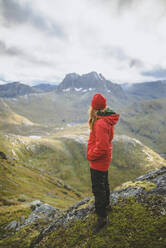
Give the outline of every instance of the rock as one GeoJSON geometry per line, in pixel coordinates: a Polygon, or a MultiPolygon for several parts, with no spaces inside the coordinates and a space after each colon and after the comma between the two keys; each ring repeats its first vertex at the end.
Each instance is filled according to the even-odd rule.
{"type": "Polygon", "coordinates": [[[30,207],[31,207],[32,210],[35,210],[37,206],[38,207],[43,203],[39,200],[36,200],[32,202],[30,207]]]}
{"type": "Polygon", "coordinates": [[[38,208],[37,206],[34,212],[36,214],[44,214],[44,216],[51,217],[49,216],[54,216],[55,212],[56,212],[55,208],[54,208],[48,204],[44,204],[40,205],[38,208]]]}
{"type": "Polygon", "coordinates": [[[21,202],[25,202],[26,200],[22,198],[18,198],[18,201],[21,202]]]}
{"type": "Polygon", "coordinates": [[[0,152],[0,157],[5,160],[7,160],[7,157],[5,153],[1,151],[0,152]]]}
{"type": "Polygon", "coordinates": [[[15,220],[11,221],[7,226],[6,229],[11,230],[17,230],[15,229],[19,226],[19,222],[15,220]]]}
{"type": "Polygon", "coordinates": [[[60,214],[60,210],[54,208],[48,204],[42,204],[41,201],[37,200],[36,200],[31,203],[31,205],[32,213],[26,218],[26,220],[24,216],[21,216],[21,225],[17,226],[17,229],[15,230],[19,230],[24,227],[30,224],[31,224],[39,219],[48,219],[46,220],[51,221],[56,218],[59,218],[60,214]]]}
{"type": "Polygon", "coordinates": [[[21,221],[22,226],[25,222],[25,217],[23,216],[20,217],[21,221]]]}
{"type": "Polygon", "coordinates": [[[111,200],[112,204],[116,204],[118,200],[120,197],[125,198],[130,197],[128,196],[140,197],[144,195],[166,195],[166,168],[164,165],[164,167],[152,171],[147,173],[146,174],[135,179],[133,182],[140,181],[150,182],[154,183],[156,187],[153,188],[147,192],[143,187],[127,187],[123,189],[116,191],[112,192],[110,195],[110,202],[111,200]]]}

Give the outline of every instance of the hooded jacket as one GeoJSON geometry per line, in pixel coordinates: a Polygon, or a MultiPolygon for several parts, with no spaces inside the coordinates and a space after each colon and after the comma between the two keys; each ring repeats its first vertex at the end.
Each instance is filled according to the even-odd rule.
{"type": "Polygon", "coordinates": [[[114,126],[118,121],[120,115],[107,108],[105,112],[98,111],[98,115],[97,120],[94,124],[93,129],[90,133],[87,148],[87,158],[90,162],[90,167],[97,170],[102,171],[107,171],[111,162],[112,158],[112,140],[114,136],[114,126]]]}

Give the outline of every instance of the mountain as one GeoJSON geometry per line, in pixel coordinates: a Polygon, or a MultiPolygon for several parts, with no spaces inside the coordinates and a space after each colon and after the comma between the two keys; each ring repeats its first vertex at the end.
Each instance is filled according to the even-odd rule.
{"type": "Polygon", "coordinates": [[[92,72],[79,76],[81,75],[74,73],[67,74],[62,82],[58,85],[57,90],[59,92],[76,92],[80,94],[84,94],[87,92],[93,92],[93,94],[96,92],[101,92],[113,96],[125,99],[126,97],[120,85],[113,83],[110,81],[105,79],[103,75],[99,73],[99,74],[96,72],[92,72]]]}
{"type": "Polygon", "coordinates": [[[0,97],[10,98],[10,97],[14,98],[15,97],[24,95],[33,93],[37,93],[37,91],[31,87],[27,85],[23,84],[19,82],[12,82],[14,83],[3,84],[5,85],[0,85],[0,97]]]}
{"type": "Polygon", "coordinates": [[[32,87],[33,88],[40,90],[42,91],[40,92],[47,92],[55,90],[57,87],[57,85],[53,85],[45,83],[40,83],[42,84],[38,84],[32,87]]]}
{"type": "Polygon", "coordinates": [[[158,81],[139,83],[127,84],[123,84],[121,85],[126,94],[127,94],[130,96],[136,97],[135,98],[135,100],[144,99],[144,100],[146,99],[148,100],[153,99],[166,98],[166,80],[162,81],[158,81]]]}

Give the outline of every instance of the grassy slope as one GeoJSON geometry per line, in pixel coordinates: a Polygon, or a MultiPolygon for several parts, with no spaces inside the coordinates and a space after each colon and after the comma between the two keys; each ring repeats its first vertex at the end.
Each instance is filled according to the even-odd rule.
{"type": "Polygon", "coordinates": [[[26,118],[18,114],[17,114],[11,110],[9,106],[1,99],[0,100],[0,127],[2,130],[4,126],[5,128],[5,125],[11,124],[12,125],[22,125],[20,124],[29,125],[34,125],[36,124],[32,122],[26,118]]]}
{"type": "Polygon", "coordinates": [[[166,134],[165,130],[166,122],[165,123],[166,118],[166,114],[165,110],[166,106],[166,99],[155,99],[157,100],[144,101],[136,103],[123,113],[121,115],[120,125],[118,129],[118,133],[121,134],[125,133],[126,134],[130,136],[134,137],[138,139],[148,146],[155,150],[157,152],[161,153],[165,153],[165,146],[166,134]]]}
{"type": "Polygon", "coordinates": [[[10,133],[26,135],[28,134],[31,135],[38,133],[46,133],[48,130],[48,128],[36,122],[33,122],[31,121],[27,118],[23,116],[12,111],[8,104],[2,99],[0,99],[0,130],[1,130],[5,133],[10,133]]]}
{"type": "Polygon", "coordinates": [[[13,204],[17,204],[20,197],[29,202],[37,198],[49,203],[60,207],[64,207],[70,205],[74,202],[79,199],[75,190],[68,191],[64,186],[64,182],[59,180],[59,179],[54,171],[54,174],[50,173],[41,159],[37,165],[38,166],[33,166],[32,160],[34,159],[36,161],[37,154],[41,152],[41,158],[43,155],[42,148],[45,155],[49,157],[49,153],[47,153],[46,146],[44,148],[40,144],[36,145],[37,141],[33,143],[33,139],[31,138],[16,136],[6,136],[0,135],[0,151],[5,153],[9,158],[6,160],[1,158],[0,176],[1,192],[1,202],[7,205],[13,204]],[[54,197],[48,196],[50,192],[54,197]],[[64,198],[68,198],[72,198],[69,200],[64,198]]]}
{"type": "Polygon", "coordinates": [[[29,164],[25,162],[32,154],[31,148],[34,147],[29,144],[30,140],[22,139],[16,139],[13,137],[9,137],[4,138],[4,135],[0,135],[0,151],[7,155],[8,159],[2,159],[0,155],[0,192],[1,190],[0,199],[0,236],[5,232],[4,227],[11,221],[16,219],[18,220],[22,214],[25,218],[30,212],[30,203],[34,200],[38,199],[45,203],[51,204],[53,206],[59,208],[67,208],[80,199],[81,195],[79,192],[74,189],[68,187],[68,185],[58,178],[57,179],[56,173],[52,174],[47,171],[43,170],[44,166],[41,160],[41,168],[37,167],[30,166],[30,160],[29,164]]]}

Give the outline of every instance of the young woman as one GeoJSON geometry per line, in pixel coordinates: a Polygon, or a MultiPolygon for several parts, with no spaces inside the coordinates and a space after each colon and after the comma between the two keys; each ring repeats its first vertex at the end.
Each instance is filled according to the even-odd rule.
{"type": "Polygon", "coordinates": [[[95,210],[98,217],[98,221],[95,229],[98,231],[104,226],[108,223],[107,211],[110,200],[110,192],[108,178],[108,172],[109,166],[111,162],[112,156],[112,141],[114,134],[114,126],[118,121],[119,115],[106,106],[106,99],[103,95],[99,94],[95,94],[92,99],[90,108],[89,113],[89,123],[90,133],[87,148],[87,159],[90,163],[90,167],[92,186],[92,191],[94,195],[95,199],[95,210]]]}

